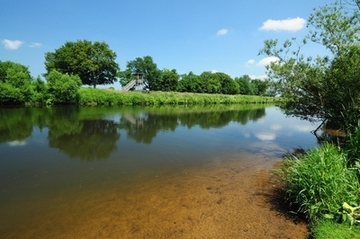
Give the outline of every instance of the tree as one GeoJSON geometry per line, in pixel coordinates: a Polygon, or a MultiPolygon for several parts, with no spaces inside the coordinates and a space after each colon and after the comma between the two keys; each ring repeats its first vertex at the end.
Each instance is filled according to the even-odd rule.
{"type": "Polygon", "coordinates": [[[9,61],[3,62],[0,61],[0,104],[13,104],[24,103],[30,101],[31,95],[32,94],[31,83],[32,79],[29,71],[27,67],[18,63],[13,62],[9,61]]]}
{"type": "Polygon", "coordinates": [[[355,6],[360,9],[360,0],[340,0],[340,3],[349,4],[347,5],[355,6]]]}
{"type": "Polygon", "coordinates": [[[356,125],[359,114],[359,98],[358,76],[360,72],[356,72],[360,58],[359,47],[360,18],[358,11],[349,12],[338,2],[315,9],[314,13],[310,15],[308,23],[309,34],[300,42],[295,39],[286,40],[280,48],[277,40],[266,40],[263,49],[259,52],[268,56],[278,57],[278,61],[271,63],[267,68],[268,78],[279,83],[281,94],[287,99],[285,106],[287,114],[298,116],[311,121],[318,120],[330,122],[335,126],[344,129],[348,129],[356,125]],[[302,48],[306,46],[310,42],[319,43],[329,50],[331,56],[311,56],[305,57],[301,52],[302,48]]]}
{"type": "Polygon", "coordinates": [[[161,73],[157,66],[153,61],[152,57],[150,56],[144,56],[143,58],[139,57],[138,57],[134,60],[127,62],[127,69],[119,74],[121,83],[123,87],[124,86],[132,80],[139,76],[144,80],[145,88],[149,89],[150,90],[161,90],[161,73]]]}
{"type": "Polygon", "coordinates": [[[45,65],[47,72],[45,76],[53,70],[66,74],[79,76],[83,84],[87,85],[91,85],[96,89],[96,85],[109,84],[116,82],[117,73],[120,69],[118,64],[115,61],[116,57],[116,53],[111,50],[105,42],[96,42],[92,43],[91,41],[83,40],[79,40],[76,42],[67,42],[62,46],[53,52],[47,52],[45,55],[45,65]]]}
{"type": "Polygon", "coordinates": [[[250,83],[253,90],[253,94],[256,95],[266,95],[266,94],[268,87],[269,84],[267,80],[256,79],[252,79],[250,83]]]}
{"type": "Polygon", "coordinates": [[[34,102],[43,103],[46,101],[47,91],[48,91],[47,86],[43,80],[42,80],[39,75],[35,80],[33,80],[31,84],[32,86],[33,93],[32,100],[34,102]]]}
{"type": "Polygon", "coordinates": [[[360,68],[359,70],[360,62],[360,45],[350,47],[346,53],[338,56],[333,60],[329,69],[325,72],[324,81],[325,89],[322,104],[324,108],[328,109],[328,118],[335,123],[339,122],[345,126],[351,128],[358,125],[358,122],[360,118],[360,93],[359,84],[360,68]]]}
{"type": "Polygon", "coordinates": [[[181,76],[179,81],[178,84],[177,91],[182,92],[188,92],[199,93],[203,93],[203,90],[201,82],[201,78],[197,75],[190,71],[188,74],[185,74],[181,76]]]}
{"type": "Polygon", "coordinates": [[[221,94],[238,94],[239,92],[239,85],[228,75],[224,73],[220,72],[215,72],[217,73],[213,73],[213,76],[217,78],[220,83],[221,86],[220,91],[221,94]]]}
{"type": "Polygon", "coordinates": [[[179,79],[179,76],[175,69],[171,70],[165,69],[161,72],[161,91],[176,91],[179,79]]]}
{"type": "Polygon", "coordinates": [[[200,77],[202,84],[202,88],[204,89],[204,93],[208,93],[213,94],[220,93],[221,89],[221,82],[220,82],[218,77],[215,76],[212,72],[206,71],[201,74],[200,77]]]}
{"type": "Polygon", "coordinates": [[[253,91],[251,83],[251,79],[250,76],[246,75],[244,75],[240,77],[236,77],[235,80],[238,83],[239,87],[239,93],[243,95],[253,95],[253,91]]]}
{"type": "Polygon", "coordinates": [[[79,76],[77,75],[70,75],[61,73],[55,70],[52,70],[47,76],[48,87],[49,93],[53,96],[51,100],[55,103],[73,103],[77,101],[78,99],[78,89],[80,88],[81,84],[81,80],[79,76]]]}

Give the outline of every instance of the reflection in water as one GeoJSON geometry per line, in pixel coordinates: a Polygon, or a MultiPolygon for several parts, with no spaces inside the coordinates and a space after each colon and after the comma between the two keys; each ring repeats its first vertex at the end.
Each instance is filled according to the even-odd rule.
{"type": "Polygon", "coordinates": [[[0,108],[0,144],[6,142],[21,142],[32,134],[33,123],[31,120],[31,110],[26,108],[20,109],[0,108]]]}
{"type": "Polygon", "coordinates": [[[179,126],[185,126],[190,129],[195,126],[199,126],[204,129],[219,128],[226,126],[231,122],[238,122],[244,125],[249,121],[256,121],[265,116],[265,108],[253,108],[255,109],[239,110],[217,110],[201,112],[175,112],[163,114],[149,112],[131,115],[129,114],[124,114],[120,121],[119,128],[127,130],[127,136],[137,142],[150,144],[156,136],[157,132],[162,131],[174,131],[179,126]]]}
{"type": "MultiPolygon", "coordinates": [[[[261,226],[273,224],[279,217],[269,209],[262,198],[254,198],[258,189],[252,182],[260,170],[269,170],[286,151],[296,147],[305,148],[316,146],[316,139],[307,131],[309,124],[293,118],[286,118],[278,108],[257,106],[253,108],[241,106],[222,106],[203,107],[155,107],[151,108],[131,107],[71,107],[2,109],[0,125],[0,230],[1,238],[189,238],[248,238],[262,230],[254,230],[261,226]],[[239,234],[239,225],[250,225],[247,229],[239,234]],[[69,160],[75,158],[82,160],[69,160]]],[[[279,229],[270,234],[275,238],[285,237],[278,234],[279,229]]],[[[281,224],[278,228],[290,228],[295,225],[281,224]]],[[[271,188],[266,177],[263,188],[271,188]]]]}
{"type": "Polygon", "coordinates": [[[167,111],[167,108],[160,110],[153,108],[140,109],[135,107],[133,108],[109,108],[109,110],[102,108],[56,107],[43,109],[35,108],[1,109],[0,133],[0,142],[13,142],[10,144],[23,144],[25,139],[31,136],[33,128],[37,126],[41,129],[47,127],[49,144],[50,148],[57,148],[72,158],[79,158],[85,160],[107,159],[117,148],[116,144],[121,135],[116,130],[125,130],[128,139],[132,139],[139,143],[151,144],[158,132],[164,132],[169,131],[174,132],[176,128],[185,126],[190,129],[193,127],[198,126],[204,129],[219,128],[225,127],[231,122],[238,122],[243,125],[250,121],[256,121],[265,116],[265,109],[263,106],[243,109],[239,109],[211,106],[200,109],[182,108],[178,110],[167,111]],[[115,122],[114,115],[120,115],[119,122],[115,122]],[[101,117],[107,117],[107,119],[98,119],[101,117]]]}
{"type": "Polygon", "coordinates": [[[150,144],[156,136],[158,131],[174,131],[178,124],[177,116],[171,115],[159,115],[155,114],[147,113],[145,117],[144,114],[136,115],[131,116],[137,120],[135,124],[131,121],[129,121],[129,116],[121,118],[119,125],[119,129],[125,129],[129,138],[135,140],[136,142],[150,144]]]}
{"type": "Polygon", "coordinates": [[[85,160],[107,159],[113,151],[117,150],[116,143],[120,137],[120,135],[117,131],[117,124],[110,120],[84,120],[77,124],[78,129],[65,132],[53,134],[52,130],[49,131],[49,146],[52,148],[57,148],[72,158],[78,158],[85,160]]]}

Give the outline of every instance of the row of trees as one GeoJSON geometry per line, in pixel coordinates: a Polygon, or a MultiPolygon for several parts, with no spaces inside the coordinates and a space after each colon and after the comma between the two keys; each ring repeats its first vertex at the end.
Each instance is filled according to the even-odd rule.
{"type": "Polygon", "coordinates": [[[256,95],[260,95],[271,94],[271,85],[269,81],[257,79],[253,80],[247,75],[233,79],[227,74],[219,72],[214,73],[205,71],[199,75],[190,72],[187,74],[179,75],[175,69],[170,70],[168,69],[159,70],[153,61],[151,56],[146,56],[142,58],[139,57],[132,61],[128,61],[126,70],[118,73],[120,84],[124,86],[131,81],[140,77],[144,80],[145,86],[148,89],[158,91],[175,91],[182,92],[205,93],[233,94],[256,95]]]}
{"type": "MultiPolygon", "coordinates": [[[[162,70],[158,70],[150,55],[128,62],[127,70],[115,73],[123,86],[140,75],[144,80],[145,84],[148,89],[159,91],[170,91],[219,94],[265,95],[270,93],[269,89],[271,85],[269,81],[253,80],[247,75],[233,79],[226,74],[218,72],[217,73],[205,72],[199,75],[190,72],[189,74],[179,75],[175,69],[171,70],[166,69],[162,70]],[[141,72],[137,71],[140,67],[141,72]]],[[[74,103],[79,101],[78,89],[85,84],[90,84],[89,77],[91,73],[76,74],[73,72],[66,72],[59,68],[52,68],[45,74],[46,82],[39,77],[35,78],[32,77],[27,67],[17,63],[8,61],[0,62],[0,104],[22,104],[26,102],[57,103],[74,103]],[[81,74],[85,79],[81,79],[81,74]]],[[[111,83],[105,73],[91,78],[98,83],[90,83],[94,86],[100,83],[111,83]]],[[[70,69],[71,67],[65,68],[63,69],[70,69]]]]}
{"type": "Polygon", "coordinates": [[[47,52],[45,58],[45,64],[47,72],[45,76],[53,70],[56,70],[62,73],[72,75],[78,75],[84,85],[90,85],[95,88],[97,85],[112,84],[119,79],[122,86],[124,86],[134,79],[142,78],[146,89],[157,91],[174,91],[204,93],[238,94],[265,95],[269,81],[251,80],[247,75],[234,80],[228,75],[224,73],[218,73],[204,72],[198,76],[191,72],[189,74],[179,75],[175,69],[170,70],[168,69],[159,70],[157,65],[153,60],[151,56],[138,57],[131,61],[127,62],[126,69],[121,72],[119,66],[115,61],[116,57],[116,53],[112,51],[106,43],[102,42],[92,42],[84,40],[75,42],[67,42],[54,52],[47,52]]]}
{"type": "Polygon", "coordinates": [[[261,95],[269,94],[274,91],[269,90],[271,85],[269,81],[253,80],[247,75],[233,79],[228,74],[217,72],[218,73],[204,72],[198,76],[191,72],[189,74],[179,75],[175,69],[170,70],[166,69],[160,70],[154,62],[151,56],[139,57],[132,61],[127,62],[126,69],[121,72],[119,66],[115,61],[116,57],[116,53],[112,51],[106,43],[102,42],[92,42],[84,40],[80,40],[76,42],[67,42],[62,46],[54,51],[46,53],[45,58],[45,66],[47,71],[44,75],[46,83],[40,77],[32,78],[28,68],[18,63],[7,61],[4,62],[0,61],[0,104],[19,104],[27,102],[70,103],[77,102],[78,98],[78,89],[83,85],[89,85],[95,88],[97,85],[112,84],[119,79],[122,86],[124,86],[131,81],[140,77],[144,80],[145,89],[156,91],[172,91],[202,93],[261,95]]]}

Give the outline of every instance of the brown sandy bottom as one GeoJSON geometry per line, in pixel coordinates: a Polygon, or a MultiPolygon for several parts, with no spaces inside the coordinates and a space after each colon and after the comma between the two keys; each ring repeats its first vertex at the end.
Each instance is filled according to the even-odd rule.
{"type": "Polygon", "coordinates": [[[250,155],[243,160],[230,159],[214,161],[206,165],[175,172],[159,172],[155,175],[151,174],[137,179],[128,190],[118,187],[105,187],[89,190],[74,196],[59,196],[41,201],[27,206],[27,211],[23,212],[28,218],[18,218],[17,225],[8,226],[6,233],[0,238],[64,238],[68,239],[115,238],[252,238],[260,239],[265,238],[306,238],[308,231],[306,223],[296,223],[274,208],[274,201],[271,195],[274,190],[276,182],[271,170],[275,162],[280,160],[250,155]]]}

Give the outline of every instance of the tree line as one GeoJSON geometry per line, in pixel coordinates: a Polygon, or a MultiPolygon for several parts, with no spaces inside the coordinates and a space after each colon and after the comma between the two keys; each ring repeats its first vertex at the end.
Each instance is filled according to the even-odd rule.
{"type": "Polygon", "coordinates": [[[232,79],[229,75],[219,72],[214,73],[208,72],[204,72],[198,75],[191,72],[181,75],[174,69],[159,69],[151,56],[138,57],[132,61],[128,61],[125,70],[121,71],[119,66],[116,62],[116,53],[110,49],[108,45],[104,42],[93,42],[85,40],[79,40],[75,42],[67,42],[62,46],[53,52],[47,52],[45,55],[45,63],[46,73],[43,74],[45,81],[39,76],[33,79],[27,66],[15,62],[7,61],[0,61],[0,104],[22,104],[26,102],[67,103],[73,103],[78,102],[78,89],[84,85],[95,87],[99,85],[103,85],[112,84],[119,81],[122,87],[134,79],[142,78],[144,85],[144,90],[159,91],[170,91],[217,94],[271,95],[274,91],[270,89],[272,84],[269,80],[252,79],[247,75],[232,79]]]}

